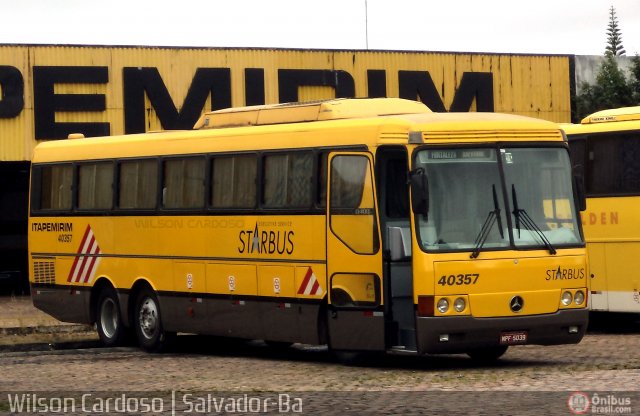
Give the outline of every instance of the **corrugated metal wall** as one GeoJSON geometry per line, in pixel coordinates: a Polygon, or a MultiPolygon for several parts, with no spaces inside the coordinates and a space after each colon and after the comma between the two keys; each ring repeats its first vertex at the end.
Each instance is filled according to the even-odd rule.
{"type": "MultiPolygon", "coordinates": [[[[392,97],[399,97],[398,71],[428,71],[445,108],[449,110],[464,72],[478,72],[491,73],[493,78],[494,111],[512,113],[536,117],[558,122],[570,122],[570,68],[568,56],[487,55],[483,54],[365,51],[271,50],[265,49],[201,49],[122,47],[24,46],[0,45],[0,67],[13,67],[21,72],[24,82],[24,105],[22,111],[15,117],[0,117],[0,160],[8,161],[29,160],[35,143],[33,68],[43,66],[95,66],[108,68],[108,84],[55,84],[55,94],[93,94],[104,95],[106,99],[106,111],[56,111],[55,122],[109,122],[111,135],[124,133],[123,67],[152,67],[157,69],[177,109],[180,109],[192,83],[196,68],[229,68],[231,76],[231,101],[233,106],[245,106],[245,68],[264,68],[264,95],[266,103],[279,103],[278,69],[313,69],[346,71],[353,77],[356,97],[367,97],[368,91],[367,70],[386,70],[386,95],[392,97]]],[[[327,86],[304,86],[298,90],[299,100],[303,101],[334,97],[334,89],[327,86]]],[[[154,108],[147,99],[145,105],[146,112],[145,129],[158,131],[162,127],[154,108]]],[[[5,98],[2,80],[0,76],[1,107],[5,98]]],[[[203,112],[211,107],[209,98],[203,112]]],[[[475,103],[470,109],[475,110],[475,103]]]]}

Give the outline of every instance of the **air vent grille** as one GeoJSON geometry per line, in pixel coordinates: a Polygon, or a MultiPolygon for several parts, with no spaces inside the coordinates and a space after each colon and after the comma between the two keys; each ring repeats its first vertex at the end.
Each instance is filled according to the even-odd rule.
{"type": "Polygon", "coordinates": [[[55,258],[33,258],[33,273],[34,283],[39,284],[55,284],[55,258]]]}

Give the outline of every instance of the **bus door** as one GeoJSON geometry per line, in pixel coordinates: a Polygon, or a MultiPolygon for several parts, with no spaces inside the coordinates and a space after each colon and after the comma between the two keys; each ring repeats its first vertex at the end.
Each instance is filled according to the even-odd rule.
{"type": "Polygon", "coordinates": [[[410,209],[409,186],[407,179],[408,170],[408,157],[406,148],[397,146],[380,146],[376,153],[376,171],[378,211],[382,237],[384,275],[383,280],[386,322],[386,347],[399,351],[416,351],[416,320],[413,291],[412,248],[412,231],[410,219],[410,209]]]}
{"type": "Polygon", "coordinates": [[[329,345],[334,350],[385,350],[385,320],[382,301],[382,255],[373,177],[373,160],[369,153],[352,153],[334,152],[329,155],[327,221],[327,270],[329,290],[328,319],[329,345]]]}

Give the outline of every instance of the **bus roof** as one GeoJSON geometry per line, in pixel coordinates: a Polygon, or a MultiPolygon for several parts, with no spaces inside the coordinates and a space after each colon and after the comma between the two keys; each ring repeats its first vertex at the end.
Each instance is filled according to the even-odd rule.
{"type": "Polygon", "coordinates": [[[633,106],[599,111],[589,115],[582,119],[580,124],[560,124],[561,129],[563,129],[568,136],[573,136],[594,133],[620,132],[625,131],[636,131],[640,130],[640,106],[633,106]]]}
{"type": "Polygon", "coordinates": [[[631,107],[625,107],[613,109],[609,109],[596,112],[582,119],[580,124],[604,123],[640,120],[640,106],[635,106],[631,107]]]}
{"type": "Polygon", "coordinates": [[[375,99],[339,99],[313,103],[286,104],[230,109],[208,113],[201,117],[194,130],[168,131],[117,136],[71,139],[46,142],[37,146],[32,159],[33,163],[67,160],[78,160],[214,152],[253,151],[257,150],[364,145],[374,147],[381,144],[408,144],[410,132],[421,132],[420,142],[540,141],[560,141],[564,139],[556,123],[517,115],[493,113],[433,113],[424,104],[413,101],[394,98],[375,99]],[[304,143],[299,137],[304,132],[304,143]],[[327,134],[329,130],[336,133],[327,134]]]}

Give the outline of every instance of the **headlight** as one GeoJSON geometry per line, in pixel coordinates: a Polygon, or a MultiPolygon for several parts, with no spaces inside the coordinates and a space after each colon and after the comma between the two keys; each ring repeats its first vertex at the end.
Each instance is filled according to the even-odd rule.
{"type": "Polygon", "coordinates": [[[583,291],[579,290],[575,293],[574,301],[576,305],[582,305],[585,300],[585,296],[583,291]]]}
{"type": "Polygon", "coordinates": [[[566,306],[569,306],[571,303],[573,299],[571,292],[567,291],[565,291],[562,295],[561,300],[562,304],[566,306]]]}
{"type": "Polygon", "coordinates": [[[462,298],[457,298],[454,302],[454,307],[455,311],[460,312],[462,312],[465,308],[466,307],[466,303],[464,299],[462,298]]]}
{"type": "Polygon", "coordinates": [[[447,298],[442,298],[438,301],[437,306],[437,308],[440,313],[445,313],[448,311],[449,307],[449,302],[447,298]]]}

